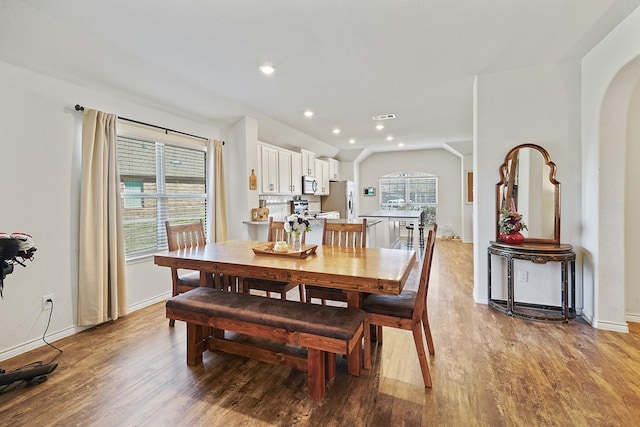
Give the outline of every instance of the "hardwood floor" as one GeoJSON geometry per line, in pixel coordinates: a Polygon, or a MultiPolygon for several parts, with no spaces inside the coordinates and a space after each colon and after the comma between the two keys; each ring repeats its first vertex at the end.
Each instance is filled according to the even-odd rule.
{"type": "MultiPolygon", "coordinates": [[[[168,327],[163,304],[151,306],[113,322],[56,342],[64,352],[57,360],[60,365],[45,383],[0,394],[0,426],[163,426],[167,425],[282,426],[539,426],[558,425],[587,426],[635,426],[640,418],[640,326],[632,323],[630,335],[596,330],[580,319],[564,324],[535,323],[512,318],[472,301],[473,274],[471,245],[449,240],[437,240],[429,297],[430,321],[437,353],[429,359],[434,388],[425,390],[410,332],[388,329],[384,330],[384,343],[373,350],[373,368],[358,378],[346,375],[346,360],[338,359],[338,376],[328,387],[325,399],[319,403],[307,399],[304,373],[227,354],[205,353],[204,366],[191,368],[185,364],[185,326],[178,321],[174,330],[168,327]]],[[[38,360],[49,361],[55,352],[44,347],[0,363],[7,370],[38,360]]]]}

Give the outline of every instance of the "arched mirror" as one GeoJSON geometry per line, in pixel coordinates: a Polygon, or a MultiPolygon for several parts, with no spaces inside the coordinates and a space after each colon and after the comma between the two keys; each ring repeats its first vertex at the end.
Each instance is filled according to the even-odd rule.
{"type": "Polygon", "coordinates": [[[503,164],[499,167],[500,181],[496,186],[496,240],[499,240],[499,222],[501,210],[505,209],[522,214],[522,219],[528,229],[520,231],[524,237],[524,243],[537,243],[560,244],[560,183],[555,179],[556,165],[550,159],[548,152],[543,148],[535,144],[521,144],[508,151],[503,164]]]}

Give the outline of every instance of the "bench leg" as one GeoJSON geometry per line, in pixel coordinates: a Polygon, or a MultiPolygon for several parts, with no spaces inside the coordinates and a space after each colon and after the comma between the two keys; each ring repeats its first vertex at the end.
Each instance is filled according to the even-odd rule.
{"type": "Polygon", "coordinates": [[[336,355],[335,353],[326,352],[325,354],[326,364],[325,368],[326,374],[326,378],[327,380],[331,380],[335,379],[337,370],[337,366],[336,355]]]}
{"type": "Polygon", "coordinates": [[[202,326],[191,323],[187,323],[187,366],[194,366],[202,364],[202,354],[204,350],[204,327],[202,326]]]}
{"type": "Polygon", "coordinates": [[[309,397],[313,400],[322,400],[325,392],[325,352],[314,349],[308,349],[307,359],[307,382],[309,397]]]}
{"type": "Polygon", "coordinates": [[[359,343],[347,357],[347,365],[349,374],[355,376],[360,376],[361,371],[362,357],[363,348],[362,347],[362,341],[360,338],[359,343]]]}

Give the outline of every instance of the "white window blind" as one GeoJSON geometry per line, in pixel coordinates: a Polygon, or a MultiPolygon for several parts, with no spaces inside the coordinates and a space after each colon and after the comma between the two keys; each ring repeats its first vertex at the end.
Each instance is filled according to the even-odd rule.
{"type": "Polygon", "coordinates": [[[201,219],[206,223],[206,153],[201,149],[188,148],[140,138],[118,135],[118,162],[120,174],[126,253],[130,257],[153,253],[167,248],[166,235],[164,221],[169,220],[173,223],[183,223],[196,221],[201,219]]]}

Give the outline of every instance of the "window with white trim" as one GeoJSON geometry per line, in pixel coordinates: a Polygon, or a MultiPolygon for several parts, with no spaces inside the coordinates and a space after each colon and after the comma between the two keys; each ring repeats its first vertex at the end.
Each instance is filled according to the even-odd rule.
{"type": "Polygon", "coordinates": [[[205,148],[190,148],[142,138],[118,135],[118,163],[119,167],[126,254],[127,258],[154,253],[167,248],[166,232],[164,222],[169,219],[172,223],[182,223],[193,222],[201,219],[206,223],[206,155],[205,148]]]}
{"type": "Polygon", "coordinates": [[[379,183],[380,193],[380,208],[383,210],[420,210],[424,211],[425,223],[431,225],[436,223],[438,199],[438,176],[420,172],[398,172],[381,177],[379,183]]]}

